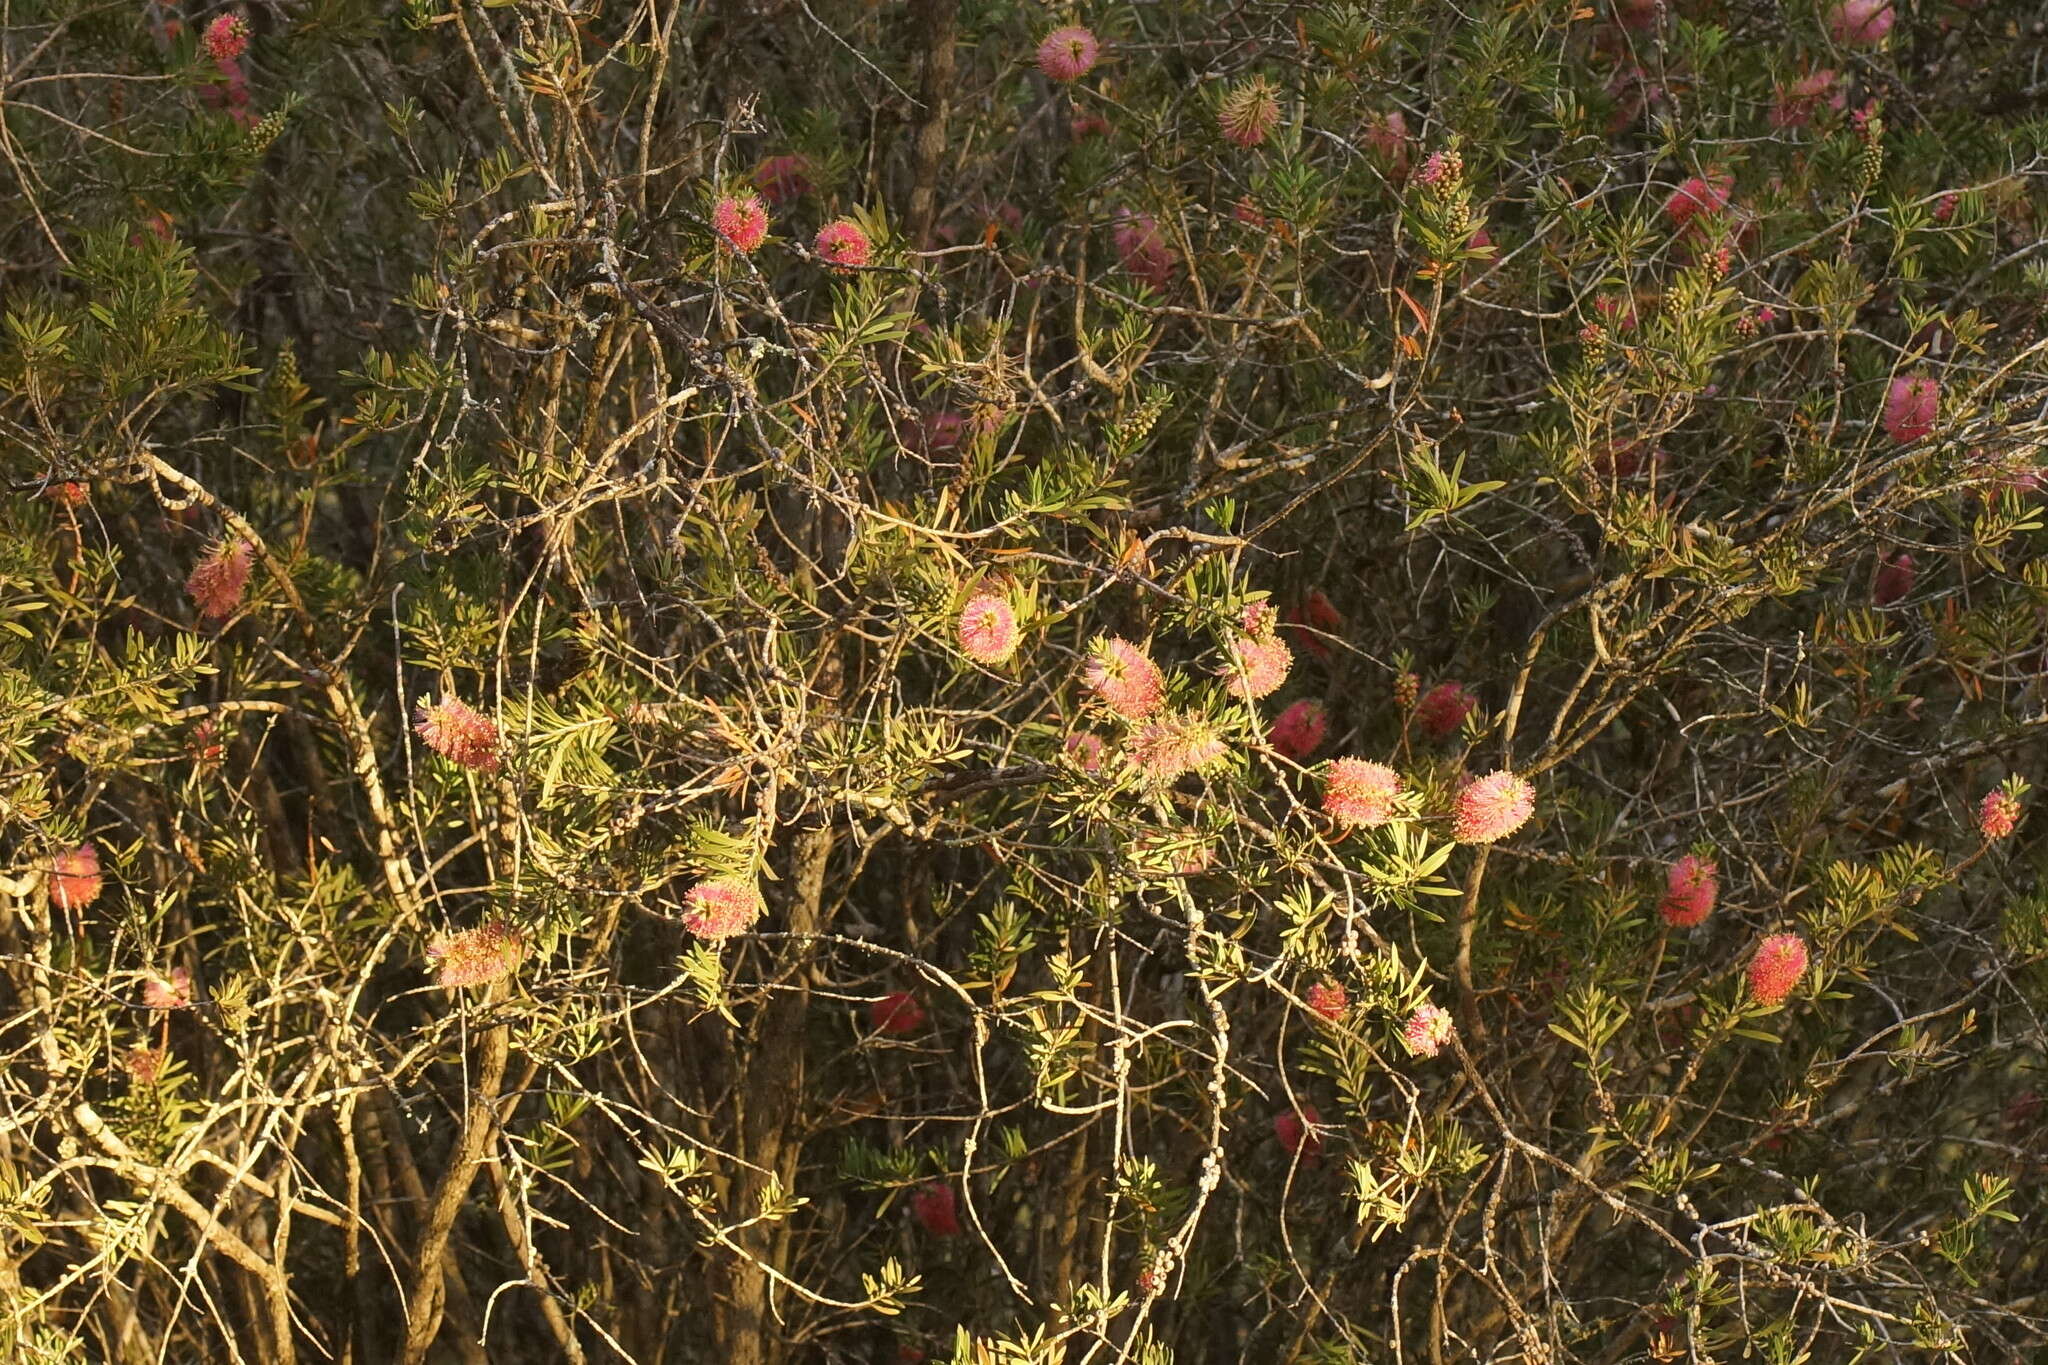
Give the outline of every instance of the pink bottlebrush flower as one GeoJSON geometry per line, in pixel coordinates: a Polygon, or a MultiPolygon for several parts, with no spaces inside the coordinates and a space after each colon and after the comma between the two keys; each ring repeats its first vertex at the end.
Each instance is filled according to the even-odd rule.
{"type": "Polygon", "coordinates": [[[1375,114],[1369,118],[1365,133],[1365,141],[1386,166],[1389,178],[1397,183],[1405,181],[1410,169],[1411,145],[1403,111],[1397,109],[1384,114],[1375,114]]]}
{"type": "Polygon", "coordinates": [[[760,197],[755,194],[726,195],[718,200],[712,212],[712,225],[726,246],[743,254],[754,252],[766,238],[768,224],[767,213],[760,197]]]}
{"type": "Polygon", "coordinates": [[[734,878],[721,878],[699,882],[685,894],[682,921],[686,929],[700,938],[714,941],[729,938],[747,930],[763,913],[764,907],[759,891],[751,881],[734,878]]]}
{"type": "Polygon", "coordinates": [[[968,418],[959,412],[948,410],[941,410],[922,416],[912,431],[910,443],[917,452],[927,457],[947,456],[953,453],[969,438],[971,428],[968,418]]]}
{"type": "Polygon", "coordinates": [[[498,750],[499,734],[494,722],[456,698],[445,695],[436,706],[421,705],[416,712],[416,731],[429,749],[459,765],[476,771],[495,772],[501,763],[498,750]]]}
{"type": "Polygon", "coordinates": [[[1112,130],[1110,123],[1101,115],[1093,113],[1076,113],[1070,121],[1070,135],[1075,142],[1083,141],[1092,136],[1108,136],[1112,130]]]}
{"type": "Polygon", "coordinates": [[[1977,819],[1979,830],[1987,842],[2008,838],[2016,829],[2022,815],[2022,806],[2019,799],[2006,790],[1999,789],[1988,792],[1979,805],[1977,819]]]}
{"type": "Polygon", "coordinates": [[[1318,1017],[1328,1022],[1337,1022],[1342,1020],[1348,1012],[1350,1003],[1347,990],[1342,984],[1331,980],[1325,980],[1309,987],[1305,994],[1305,1002],[1309,1010],[1318,1017]]]}
{"type": "Polygon", "coordinates": [[[1219,131],[1226,140],[1236,145],[1249,148],[1261,144],[1278,123],[1281,115],[1276,89],[1263,77],[1258,77],[1226,95],[1218,110],[1219,131]]]}
{"type": "Polygon", "coordinates": [[[1284,684],[1291,669],[1292,654],[1285,642],[1272,633],[1270,627],[1262,633],[1235,636],[1229,643],[1230,658],[1220,671],[1227,678],[1226,691],[1232,696],[1251,701],[1268,696],[1284,684]]]}
{"type": "Polygon", "coordinates": [[[1289,633],[1296,646],[1322,662],[1330,659],[1330,649],[1322,636],[1337,634],[1344,627],[1344,618],[1320,589],[1311,589],[1301,604],[1288,610],[1284,618],[1289,626],[1289,633]]]}
{"type": "Polygon", "coordinates": [[[1047,78],[1060,83],[1070,83],[1078,80],[1094,68],[1100,56],[1100,44],[1090,30],[1077,24],[1058,28],[1045,36],[1037,50],[1037,65],[1047,78]]]}
{"type": "Polygon", "coordinates": [[[1126,272],[1159,290],[1165,290],[1171,283],[1179,261],[1176,253],[1169,247],[1160,233],[1155,219],[1150,214],[1133,214],[1127,209],[1120,209],[1112,241],[1122,267],[1126,272]]]}
{"type": "Polygon", "coordinates": [[[1873,586],[1872,599],[1874,604],[1880,607],[1889,606],[1907,596],[1913,589],[1917,574],[1915,558],[1907,552],[1901,551],[1889,557],[1880,552],[1879,567],[1873,586]]]}
{"type": "Polygon", "coordinates": [[[1141,647],[1119,637],[1098,638],[1083,672],[1083,684],[1115,713],[1129,720],[1144,720],[1155,714],[1163,702],[1164,682],[1161,672],[1141,647]]]}
{"type": "Polygon", "coordinates": [[[1535,791],[1527,780],[1502,769],[1467,784],[1456,796],[1453,824],[1453,839],[1460,843],[1490,843],[1511,835],[1529,820],[1534,810],[1535,791]]]}
{"type": "Polygon", "coordinates": [[[97,848],[88,842],[55,856],[48,882],[50,902],[61,911],[81,910],[94,903],[101,893],[103,884],[97,848]]]}
{"type": "Polygon", "coordinates": [[[180,965],[171,969],[166,977],[151,976],[145,981],[143,989],[143,1003],[148,1009],[169,1011],[189,1008],[192,1000],[190,971],[180,965]]]}
{"type": "Polygon", "coordinates": [[[1232,215],[1233,220],[1262,233],[1270,227],[1268,220],[1250,196],[1246,195],[1240,197],[1233,206],[1232,215]]]}
{"type": "Polygon", "coordinates": [[[1348,828],[1370,828],[1387,824],[1393,817],[1394,799],[1402,789],[1401,778],[1391,767],[1371,761],[1348,757],[1334,760],[1326,773],[1322,806],[1324,813],[1339,825],[1348,828]]]}
{"type": "Polygon", "coordinates": [[[1802,977],[1808,964],[1808,948],[1802,937],[1795,933],[1782,933],[1763,940],[1749,967],[1748,979],[1752,996],[1763,1005],[1776,1005],[1787,997],[1802,977]]]}
{"type": "Polygon", "coordinates": [[[1460,683],[1454,681],[1440,684],[1433,688],[1416,703],[1414,714],[1418,724],[1426,736],[1433,739],[1440,739],[1458,731],[1477,705],[1477,698],[1460,683]]]}
{"type": "Polygon", "coordinates": [[[1829,107],[1838,111],[1846,107],[1847,93],[1835,88],[1839,75],[1834,69],[1821,69],[1777,90],[1777,100],[1771,115],[1772,125],[1779,127],[1804,127],[1824,101],[1829,107]]]}
{"type": "Polygon", "coordinates": [[[937,1180],[920,1187],[909,1200],[913,1215],[928,1234],[935,1237],[951,1237],[959,1235],[962,1229],[957,1214],[955,1193],[951,1185],[937,1180]]]}
{"type": "Polygon", "coordinates": [[[144,1087],[153,1086],[161,1074],[168,1055],[165,1050],[143,1046],[125,1050],[120,1057],[120,1064],[135,1084],[144,1087]]]}
{"type": "Polygon", "coordinates": [[[1069,760],[1086,773],[1092,774],[1099,771],[1106,755],[1106,743],[1100,734],[1082,731],[1069,734],[1064,740],[1063,751],[1069,760]]]}
{"type": "Polygon", "coordinates": [[[1959,203],[1959,196],[1952,192],[1943,194],[1937,202],[1932,212],[1934,220],[1941,223],[1950,222],[1959,203]]]}
{"type": "Polygon", "coordinates": [[[772,207],[783,208],[810,191],[812,186],[808,176],[810,167],[806,158],[800,155],[790,154],[763,159],[752,174],[752,182],[772,207]]]}
{"type": "Polygon", "coordinates": [[[247,541],[224,539],[193,568],[185,584],[186,591],[207,621],[220,621],[232,615],[240,603],[253,567],[253,549],[247,541]]]}
{"type": "Polygon", "coordinates": [[[1728,206],[1733,184],[1732,176],[1721,174],[1709,179],[1696,176],[1686,179],[1664,204],[1664,212],[1675,228],[1687,228],[1697,216],[1717,214],[1728,206]]]}
{"type": "Polygon", "coordinates": [[[1837,43],[1852,47],[1874,47],[1882,43],[1897,19],[1890,0],[1841,0],[1828,15],[1829,32],[1837,43]]]}
{"type": "Polygon", "coordinates": [[[1898,376],[1890,382],[1882,413],[1882,425],[1889,436],[1898,443],[1909,443],[1921,439],[1933,431],[1938,413],[1940,386],[1933,378],[1925,376],[1898,376]]]}
{"type": "Polygon", "coordinates": [[[202,34],[201,46],[206,55],[218,65],[236,61],[247,49],[250,37],[250,28],[245,18],[238,14],[221,14],[211,21],[202,34]]]}
{"type": "Polygon", "coordinates": [[[525,936],[518,928],[494,919],[477,928],[451,935],[438,935],[427,947],[427,957],[437,965],[437,981],[442,988],[452,990],[485,985],[510,975],[520,965],[526,950],[525,936]]]}
{"type": "Polygon", "coordinates": [[[1715,861],[1688,853],[1674,862],[1667,871],[1667,891],[1658,911],[1666,923],[1675,928],[1691,928],[1698,925],[1713,911],[1718,895],[1718,867],[1715,861]]]}
{"type": "Polygon", "coordinates": [[[89,497],[89,486],[82,482],[71,481],[50,483],[43,491],[43,496],[52,502],[62,507],[74,509],[86,502],[89,497]]]}
{"type": "Polygon", "coordinates": [[[888,994],[872,1003],[869,1014],[871,1030],[882,1035],[903,1036],[914,1034],[924,1027],[927,1019],[926,1011],[913,994],[899,991],[888,994]]]}
{"type": "Polygon", "coordinates": [[[1431,153],[1415,177],[1416,182],[1440,195],[1448,195],[1457,189],[1462,182],[1463,166],[1462,156],[1454,150],[1446,149],[1431,153]]]}
{"type": "Polygon", "coordinates": [[[1448,1012],[1432,1004],[1425,1003],[1417,1008],[1406,1022],[1402,1031],[1402,1041],[1412,1056],[1435,1057],[1452,1037],[1453,1023],[1448,1012]]]}
{"type": "Polygon", "coordinates": [[[872,256],[872,246],[864,231],[856,224],[846,219],[839,219],[822,227],[814,240],[814,251],[819,258],[843,273],[849,273],[855,268],[867,265],[872,256]]]}
{"type": "Polygon", "coordinates": [[[1272,747],[1286,757],[1298,763],[1308,759],[1322,743],[1327,733],[1327,712],[1321,701],[1304,699],[1293,703],[1283,710],[1273,723],[1267,738],[1272,747]]]}
{"type": "Polygon", "coordinates": [[[1227,752],[1227,746],[1206,718],[1191,712],[1179,712],[1146,722],[1126,743],[1126,755],[1133,767],[1150,783],[1164,785],[1221,759],[1227,752]]]}
{"type": "Polygon", "coordinates": [[[979,592],[968,601],[959,618],[957,633],[960,647],[967,656],[984,665],[999,665],[1010,659],[1016,650],[1020,636],[1014,610],[1005,598],[992,592],[979,592]]]}
{"type": "Polygon", "coordinates": [[[1321,1122],[1319,1112],[1315,1106],[1303,1103],[1298,1112],[1282,1111],[1273,1118],[1272,1125],[1276,1140],[1291,1158],[1298,1154],[1301,1166],[1310,1167],[1319,1163],[1322,1146],[1321,1136],[1314,1130],[1321,1122]]]}

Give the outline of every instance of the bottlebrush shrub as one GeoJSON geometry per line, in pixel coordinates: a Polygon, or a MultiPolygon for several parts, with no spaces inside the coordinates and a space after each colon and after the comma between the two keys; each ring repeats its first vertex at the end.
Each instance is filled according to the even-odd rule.
{"type": "Polygon", "coordinates": [[[0,1076],[0,1359],[398,1362],[1026,1360],[2030,1360],[2045,1347],[2039,1121],[2048,935],[2041,823],[2017,784],[2041,781],[2048,168],[2033,3],[1418,3],[570,6],[511,0],[362,21],[323,6],[20,8],[9,13],[0,367],[0,974],[13,1045],[0,1076]],[[1346,786],[1333,759],[1399,776],[1346,786]]]}

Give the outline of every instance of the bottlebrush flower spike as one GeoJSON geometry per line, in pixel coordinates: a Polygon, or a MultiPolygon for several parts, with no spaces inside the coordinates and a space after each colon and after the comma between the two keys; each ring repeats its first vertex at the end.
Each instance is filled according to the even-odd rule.
{"type": "Polygon", "coordinates": [[[1416,703],[1414,715],[1418,724],[1426,736],[1433,739],[1440,739],[1459,730],[1477,705],[1477,698],[1459,682],[1445,682],[1433,688],[1416,703]]]}
{"type": "Polygon", "coordinates": [[[699,882],[685,894],[682,921],[686,929],[700,938],[716,941],[732,937],[747,930],[763,913],[764,907],[759,891],[752,882],[734,878],[722,878],[699,882]]]}
{"type": "Polygon", "coordinates": [[[1102,637],[1096,642],[1083,672],[1083,684],[1112,711],[1128,720],[1144,720],[1155,714],[1163,703],[1164,681],[1161,672],[1141,647],[1119,637],[1102,637]]]}
{"type": "Polygon", "coordinates": [[[1323,1141],[1315,1130],[1320,1123],[1320,1114],[1314,1105],[1303,1104],[1298,1112],[1284,1111],[1275,1115],[1272,1124],[1276,1139],[1290,1157],[1299,1156],[1301,1165],[1306,1168],[1319,1164],[1323,1141]]]}
{"type": "Polygon", "coordinates": [[[1977,821],[1980,832],[1988,842],[2007,838],[2015,832],[2023,813],[2022,805],[2018,797],[2005,789],[1994,789],[1983,798],[1978,809],[1977,821]]]}
{"type": "Polygon", "coordinates": [[[103,884],[97,848],[88,842],[55,856],[48,884],[51,904],[64,911],[81,910],[95,902],[101,893],[103,884]]]}
{"type": "Polygon", "coordinates": [[[1726,208],[1732,192],[1733,177],[1722,173],[1710,179],[1696,176],[1684,180],[1663,206],[1665,214],[1676,228],[1686,228],[1697,216],[1715,214],[1726,208]]]}
{"type": "Polygon", "coordinates": [[[1776,1005],[1787,997],[1802,977],[1808,964],[1808,948],[1802,937],[1795,933],[1785,933],[1765,938],[1749,967],[1748,977],[1751,993],[1758,1002],[1767,1005],[1776,1005]]]}
{"type": "Polygon", "coordinates": [[[437,965],[437,982],[444,989],[453,990],[488,984],[507,976],[517,969],[525,954],[526,944],[524,933],[509,924],[494,920],[474,929],[452,935],[439,935],[428,946],[427,957],[437,965]]]}
{"type": "Polygon", "coordinates": [[[715,230],[726,245],[744,255],[754,252],[765,240],[768,224],[767,213],[760,196],[751,194],[725,195],[713,206],[712,221],[715,230]]]}
{"type": "Polygon", "coordinates": [[[1888,557],[1880,553],[1880,566],[1874,582],[1872,596],[1874,604],[1880,607],[1892,605],[1911,593],[1917,576],[1914,557],[1908,553],[1901,551],[1888,557]]]}
{"type": "Polygon", "coordinates": [[[1247,148],[1261,144],[1279,121],[1281,113],[1275,88],[1265,77],[1257,77],[1225,96],[1219,108],[1218,121],[1222,136],[1231,143],[1247,148]]]}
{"type": "Polygon", "coordinates": [[[809,192],[812,187],[808,177],[809,163],[803,156],[791,154],[765,158],[756,168],[752,176],[752,182],[772,207],[783,208],[809,192]]]}
{"type": "Polygon", "coordinates": [[[1698,925],[1713,911],[1718,895],[1718,867],[1714,860],[1686,854],[1673,863],[1667,873],[1667,891],[1658,911],[1666,923],[1676,928],[1690,928],[1698,925]]]}
{"type": "Polygon", "coordinates": [[[238,60],[248,48],[250,29],[245,18],[238,14],[223,14],[212,20],[202,35],[201,46],[207,56],[217,64],[224,64],[238,60]]]}
{"type": "Polygon", "coordinates": [[[1348,828],[1385,826],[1393,817],[1394,800],[1401,789],[1401,778],[1392,768],[1372,761],[1346,757],[1332,762],[1326,775],[1322,810],[1339,825],[1348,828]]]}
{"type": "Polygon", "coordinates": [[[905,1036],[913,1034],[923,1028],[927,1020],[926,1011],[913,994],[899,991],[888,994],[877,1000],[870,1007],[870,1025],[873,1032],[894,1036],[905,1036]]]}
{"type": "Polygon", "coordinates": [[[1320,747],[1327,733],[1327,711],[1320,701],[1304,698],[1289,705],[1274,721],[1268,737],[1272,747],[1286,757],[1298,763],[1306,760],[1320,747]]]}
{"type": "Polygon", "coordinates": [[[456,698],[444,695],[441,701],[433,706],[421,705],[416,712],[416,731],[429,749],[459,765],[476,771],[495,772],[500,764],[498,730],[494,723],[456,698]]]}
{"type": "Polygon", "coordinates": [[[1081,731],[1069,734],[1064,740],[1063,751],[1067,758],[1085,773],[1093,774],[1100,770],[1108,747],[1102,737],[1092,732],[1081,731]]]}
{"type": "Polygon", "coordinates": [[[1836,42],[1848,47],[1874,47],[1882,43],[1896,22],[1896,14],[1890,0],[1843,0],[1831,12],[1828,19],[1829,30],[1836,42]]]}
{"type": "Polygon", "coordinates": [[[168,1054],[164,1049],[143,1046],[129,1049],[121,1054],[120,1063],[135,1084],[144,1087],[153,1086],[160,1076],[168,1054]]]}
{"type": "Polygon", "coordinates": [[[149,976],[143,987],[143,1004],[151,1010],[177,1010],[189,1008],[191,1004],[191,977],[188,969],[181,966],[171,969],[166,977],[149,976]]]}
{"type": "Polygon", "coordinates": [[[1425,1003],[1415,1010],[1403,1027],[1402,1040],[1411,1055],[1434,1058],[1453,1035],[1453,1024],[1449,1013],[1432,1004],[1425,1003]]]}
{"type": "Polygon", "coordinates": [[[1230,657],[1220,671],[1227,679],[1226,690],[1231,696],[1247,700],[1254,700],[1270,695],[1285,683],[1292,666],[1292,651],[1269,627],[1261,634],[1237,634],[1227,644],[1230,657]]]}
{"type": "Polygon", "coordinates": [[[1112,235],[1112,243],[1125,272],[1163,291],[1171,284],[1178,262],[1177,254],[1167,245],[1154,218],[1148,214],[1134,214],[1127,209],[1119,209],[1118,224],[1112,235]]]}
{"type": "Polygon", "coordinates": [[[1044,75],[1055,82],[1069,83],[1079,80],[1095,67],[1100,55],[1100,46],[1094,34],[1086,27],[1073,25],[1057,29],[1046,35],[1037,49],[1037,64],[1044,75]]]}
{"type": "Polygon", "coordinates": [[[911,1196],[910,1205],[913,1215],[928,1234],[935,1237],[951,1237],[959,1235],[962,1229],[957,1214],[955,1193],[950,1184],[936,1181],[923,1185],[911,1196]]]}
{"type": "Polygon", "coordinates": [[[1884,430],[1895,442],[1908,443],[1922,439],[1933,430],[1938,413],[1940,386],[1933,378],[1925,376],[1899,376],[1890,381],[1881,419],[1884,430]]]}
{"type": "Polygon", "coordinates": [[[1534,789],[1528,781],[1502,769],[1465,785],[1456,797],[1453,824],[1453,839],[1460,843],[1491,843],[1512,834],[1528,821],[1534,811],[1534,789]]]}
{"type": "Polygon", "coordinates": [[[253,549],[247,541],[224,539],[192,569],[185,585],[186,591],[207,621],[220,621],[232,615],[240,603],[253,567],[253,549]]]}
{"type": "Polygon", "coordinates": [[[1220,760],[1227,752],[1227,746],[1207,719],[1194,712],[1179,712],[1149,721],[1127,740],[1125,754],[1132,765],[1149,783],[1165,785],[1220,760]]]}
{"type": "Polygon", "coordinates": [[[1309,592],[1301,604],[1288,610],[1285,616],[1294,645],[1319,660],[1326,661],[1330,658],[1330,649],[1322,636],[1336,634],[1343,628],[1344,618],[1320,589],[1314,589],[1309,592]]]}
{"type": "Polygon", "coordinates": [[[818,257],[842,273],[850,273],[854,269],[868,264],[872,254],[872,246],[864,231],[850,220],[840,219],[828,224],[819,231],[814,241],[814,250],[818,257]]]}
{"type": "Polygon", "coordinates": [[[1014,610],[1005,598],[993,592],[980,592],[971,598],[963,609],[958,625],[958,640],[962,651],[977,662],[992,666],[1007,662],[1016,650],[1020,636],[1014,610]]]}
{"type": "Polygon", "coordinates": [[[1329,1022],[1340,1022],[1348,1012],[1350,1003],[1347,990],[1342,984],[1331,980],[1325,980],[1309,987],[1304,998],[1309,1010],[1318,1017],[1329,1022]]]}

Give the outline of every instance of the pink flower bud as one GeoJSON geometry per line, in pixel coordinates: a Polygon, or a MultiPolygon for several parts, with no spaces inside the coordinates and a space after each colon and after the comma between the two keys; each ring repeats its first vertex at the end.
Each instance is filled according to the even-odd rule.
{"type": "Polygon", "coordinates": [[[2017,828],[2023,812],[2020,800],[2002,788],[1987,793],[1980,804],[1978,812],[1978,828],[1987,842],[2008,838],[2017,828]]]}
{"type": "Polygon", "coordinates": [[[1327,980],[1308,987],[1304,998],[1308,1009],[1319,1018],[1329,1022],[1340,1022],[1348,1012],[1350,1003],[1347,990],[1341,983],[1327,980]]]}
{"type": "Polygon", "coordinates": [[[1433,739],[1440,739],[1457,731],[1475,708],[1478,700],[1460,682],[1445,682],[1433,688],[1415,705],[1415,718],[1423,733],[1433,739]]]}
{"type": "Polygon", "coordinates": [[[415,730],[429,749],[453,762],[476,771],[495,772],[501,764],[497,750],[499,735],[494,723],[456,698],[445,696],[437,705],[418,707],[415,730]]]}
{"type": "Polygon", "coordinates": [[[1841,0],[1830,13],[1828,20],[1829,31],[1836,42],[1849,47],[1874,47],[1883,42],[1897,19],[1890,0],[1841,0]]]}
{"type": "Polygon", "coordinates": [[[1880,607],[1889,606],[1910,594],[1916,580],[1916,568],[1913,556],[1901,551],[1889,557],[1880,554],[1880,566],[1874,582],[1872,596],[1874,604],[1880,607]]]}
{"type": "Polygon", "coordinates": [[[1272,1124],[1276,1139],[1290,1157],[1298,1156],[1303,1167],[1309,1167],[1319,1164],[1322,1147],[1321,1137],[1314,1130],[1320,1123],[1320,1114],[1314,1105],[1303,1104],[1298,1112],[1284,1111],[1274,1116],[1272,1124]]]}

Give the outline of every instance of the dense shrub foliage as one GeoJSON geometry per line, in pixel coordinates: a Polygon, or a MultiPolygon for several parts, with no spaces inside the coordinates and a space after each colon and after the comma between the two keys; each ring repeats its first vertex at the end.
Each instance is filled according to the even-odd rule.
{"type": "Polygon", "coordinates": [[[0,1075],[0,1342],[9,1361],[445,1362],[2025,1361],[2048,1349],[2043,1246],[2048,899],[2036,796],[2047,735],[2048,93],[2033,0],[1391,0],[1022,4],[1013,0],[277,1],[239,9],[27,0],[0,19],[0,791],[6,1068],[0,1075]]]}

